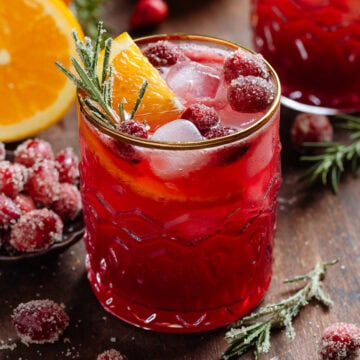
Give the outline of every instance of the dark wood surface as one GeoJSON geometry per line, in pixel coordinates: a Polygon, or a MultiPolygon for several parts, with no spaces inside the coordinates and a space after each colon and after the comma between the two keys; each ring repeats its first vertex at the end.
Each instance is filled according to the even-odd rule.
{"type": "MultiPolygon", "coordinates": [[[[147,332],[123,323],[104,311],[93,295],[87,280],[84,264],[84,248],[81,242],[57,257],[31,263],[0,267],[0,340],[6,343],[17,343],[16,350],[0,350],[0,359],[85,359],[96,359],[97,354],[111,347],[119,349],[131,360],[217,360],[227,345],[223,339],[225,329],[195,335],[172,335],[147,332]],[[48,298],[64,303],[71,319],[71,324],[59,342],[51,345],[25,346],[18,341],[10,319],[11,310],[19,303],[38,298],[48,298]]],[[[284,332],[278,331],[273,334],[271,351],[262,359],[295,360],[318,360],[318,342],[324,327],[336,321],[360,323],[360,180],[349,176],[341,183],[339,195],[335,196],[327,189],[318,188],[304,189],[297,181],[302,171],[288,143],[289,127],[295,113],[283,108],[281,123],[283,150],[283,183],[279,198],[278,226],[274,256],[274,274],[271,287],[263,303],[275,302],[288,294],[289,287],[281,283],[283,279],[306,272],[320,260],[340,259],[340,264],[330,270],[324,285],[326,291],[334,300],[334,307],[329,312],[316,304],[312,304],[303,310],[295,322],[296,338],[292,341],[287,340],[284,332]]],[[[170,0],[170,18],[156,32],[179,32],[207,34],[232,40],[251,47],[251,31],[249,23],[249,2],[244,0],[184,0],[180,1],[170,0]]],[[[56,150],[66,146],[72,146],[78,151],[77,121],[74,108],[63,120],[38,136],[50,141],[56,150]]],[[[114,0],[107,3],[105,15],[115,34],[127,29],[128,16],[135,2],[123,0],[114,0]]],[[[242,359],[251,359],[253,355],[247,354],[242,359]]]]}

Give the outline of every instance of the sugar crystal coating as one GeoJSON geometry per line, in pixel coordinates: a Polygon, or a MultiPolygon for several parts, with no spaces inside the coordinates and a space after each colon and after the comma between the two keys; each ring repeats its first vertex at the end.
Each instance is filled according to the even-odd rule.
{"type": "Polygon", "coordinates": [[[266,109],[272,102],[275,98],[275,87],[272,81],[266,80],[260,77],[250,76],[239,76],[239,77],[231,81],[228,90],[228,100],[231,107],[235,111],[251,113],[260,112],[266,109]]]}
{"type": "Polygon", "coordinates": [[[18,251],[28,252],[44,250],[54,243],[62,240],[63,223],[60,217],[54,212],[46,208],[32,210],[24,214],[18,219],[17,223],[13,225],[10,236],[10,244],[18,251]]]}
{"type": "Polygon", "coordinates": [[[52,204],[52,208],[61,218],[65,222],[72,220],[74,220],[79,213],[82,207],[81,198],[80,193],[77,187],[71,184],[66,183],[62,183],[60,186],[60,193],[58,199],[52,204]]]}
{"type": "Polygon", "coordinates": [[[55,164],[59,174],[59,181],[73,184],[76,183],[79,177],[78,159],[71,147],[67,147],[58,153],[55,159],[55,164]]]}
{"type": "Polygon", "coordinates": [[[227,57],[224,64],[224,77],[227,82],[230,82],[240,76],[257,76],[266,79],[270,77],[269,72],[265,63],[261,55],[259,54],[253,54],[242,49],[238,49],[227,57]]]}
{"type": "Polygon", "coordinates": [[[196,103],[189,106],[184,112],[180,118],[185,119],[192,121],[202,134],[207,131],[212,127],[218,125],[220,120],[219,116],[214,108],[198,103],[196,103]]]}
{"type": "Polygon", "coordinates": [[[52,343],[57,341],[69,324],[69,318],[62,306],[51,300],[46,299],[44,300],[34,300],[24,303],[20,303],[14,310],[12,316],[12,321],[18,335],[24,343],[36,343],[40,344],[47,343],[52,343]]]}
{"type": "Polygon", "coordinates": [[[32,197],[35,202],[40,204],[44,206],[50,206],[58,198],[60,189],[59,174],[56,168],[55,162],[50,160],[45,160],[35,164],[30,173],[26,188],[28,193],[32,197]]]}
{"type": "Polygon", "coordinates": [[[22,165],[14,163],[7,161],[0,161],[0,193],[4,193],[8,196],[13,197],[24,189],[25,184],[27,180],[27,174],[26,170],[22,165]]]}
{"type": "Polygon", "coordinates": [[[15,151],[15,162],[19,163],[27,167],[32,167],[36,162],[41,161],[46,159],[50,160],[54,160],[54,154],[51,145],[47,142],[43,140],[37,139],[29,139],[19,145],[15,151]]]}
{"type": "Polygon", "coordinates": [[[360,346],[360,328],[353,324],[349,323],[334,323],[325,329],[322,335],[321,342],[321,346],[320,353],[324,360],[333,359],[335,360],[350,359],[351,356],[356,356],[356,354],[359,354],[360,346]]]}
{"type": "Polygon", "coordinates": [[[36,209],[35,203],[34,202],[32,198],[28,195],[22,193],[15,196],[14,201],[19,208],[22,214],[30,211],[36,209]]]}
{"type": "Polygon", "coordinates": [[[143,54],[147,57],[151,64],[156,67],[163,66],[168,66],[173,65],[177,62],[179,58],[184,57],[180,49],[175,45],[167,41],[160,41],[150,44],[143,50],[143,54]]]}
{"type": "Polygon", "coordinates": [[[3,194],[0,194],[0,228],[6,229],[13,225],[20,216],[21,212],[19,208],[15,202],[10,198],[3,194]]]}
{"type": "Polygon", "coordinates": [[[127,357],[116,350],[115,349],[111,349],[102,353],[97,356],[97,360],[127,360],[127,357]]]}

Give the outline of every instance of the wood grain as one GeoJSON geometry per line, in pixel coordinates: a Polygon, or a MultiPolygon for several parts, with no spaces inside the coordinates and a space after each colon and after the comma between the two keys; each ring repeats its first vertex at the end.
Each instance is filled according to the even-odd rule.
{"type": "MultiPolygon", "coordinates": [[[[14,351],[0,350],[0,359],[80,359],[87,360],[96,359],[96,354],[112,347],[119,349],[131,360],[218,360],[226,345],[223,339],[225,329],[194,335],[172,335],[147,332],[128,325],[114,318],[103,310],[91,292],[85,273],[83,244],[79,243],[58,257],[30,265],[0,268],[0,339],[6,343],[16,342],[18,347],[14,351]],[[61,341],[51,345],[26,346],[17,341],[10,319],[11,310],[18,304],[36,298],[49,298],[65,304],[72,322],[61,341]]],[[[360,323],[360,282],[359,278],[360,262],[360,180],[349,176],[341,185],[339,195],[335,196],[329,190],[320,188],[307,189],[297,182],[302,171],[289,145],[289,127],[294,116],[293,112],[283,109],[282,113],[283,173],[283,183],[279,198],[278,226],[274,256],[273,281],[264,303],[276,302],[295,287],[281,284],[283,279],[306,272],[320,260],[340,259],[340,264],[330,270],[324,285],[327,293],[331,295],[335,303],[330,312],[314,303],[301,312],[295,322],[296,337],[294,341],[288,341],[282,331],[274,331],[271,351],[262,359],[297,360],[318,360],[318,343],[322,330],[328,325],[336,321],[360,323]]],[[[205,34],[225,38],[247,46],[251,46],[251,31],[249,23],[249,0],[178,1],[172,0],[170,4],[170,17],[156,32],[180,32],[205,34]]],[[[39,135],[50,141],[56,150],[71,145],[78,152],[78,142],[76,112],[74,108],[61,122],[39,135]]],[[[135,2],[123,0],[113,0],[108,2],[105,15],[115,34],[126,30],[129,14],[135,2]]],[[[243,359],[252,359],[252,354],[246,354],[243,359]]]]}

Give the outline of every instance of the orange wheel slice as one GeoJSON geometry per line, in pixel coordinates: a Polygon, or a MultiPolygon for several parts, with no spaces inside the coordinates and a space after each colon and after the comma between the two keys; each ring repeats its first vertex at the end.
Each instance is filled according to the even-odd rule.
{"type": "Polygon", "coordinates": [[[12,0],[0,2],[0,141],[16,141],[33,135],[50,126],[62,117],[69,108],[75,98],[75,86],[54,66],[57,59],[67,68],[71,67],[70,58],[76,54],[75,46],[71,34],[72,28],[82,35],[80,25],[62,0],[12,0]]]}
{"type": "MultiPolygon", "coordinates": [[[[175,94],[161,77],[157,69],[153,67],[132,39],[127,33],[122,33],[113,41],[110,59],[115,71],[113,91],[113,107],[117,109],[119,103],[125,99],[124,107],[126,111],[131,112],[137,98],[138,92],[144,80],[148,80],[148,86],[140,106],[137,111],[135,118],[137,120],[146,120],[152,131],[166,122],[179,118],[183,110],[183,106],[177,98],[175,94]]],[[[99,61],[99,71],[102,66],[103,52],[99,61]]]]}

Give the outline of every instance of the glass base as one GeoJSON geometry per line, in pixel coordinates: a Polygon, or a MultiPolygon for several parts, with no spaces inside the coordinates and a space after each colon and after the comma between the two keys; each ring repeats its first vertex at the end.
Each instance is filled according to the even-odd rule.
{"type": "Polygon", "coordinates": [[[352,112],[350,111],[343,111],[336,109],[324,107],[305,104],[296,101],[288,98],[282,95],[281,100],[281,104],[291,109],[301,112],[317,114],[322,115],[335,115],[341,113],[348,112],[352,112]]]}
{"type": "Polygon", "coordinates": [[[252,293],[240,302],[230,306],[219,307],[215,309],[193,312],[189,311],[183,312],[168,310],[149,308],[141,304],[137,304],[117,295],[110,289],[98,282],[95,273],[87,267],[89,281],[97,298],[105,310],[109,312],[116,317],[130,324],[141,328],[147,330],[170,333],[190,333],[201,332],[223,327],[232,323],[248,313],[261,302],[269,286],[258,289],[256,294],[252,293]]]}

